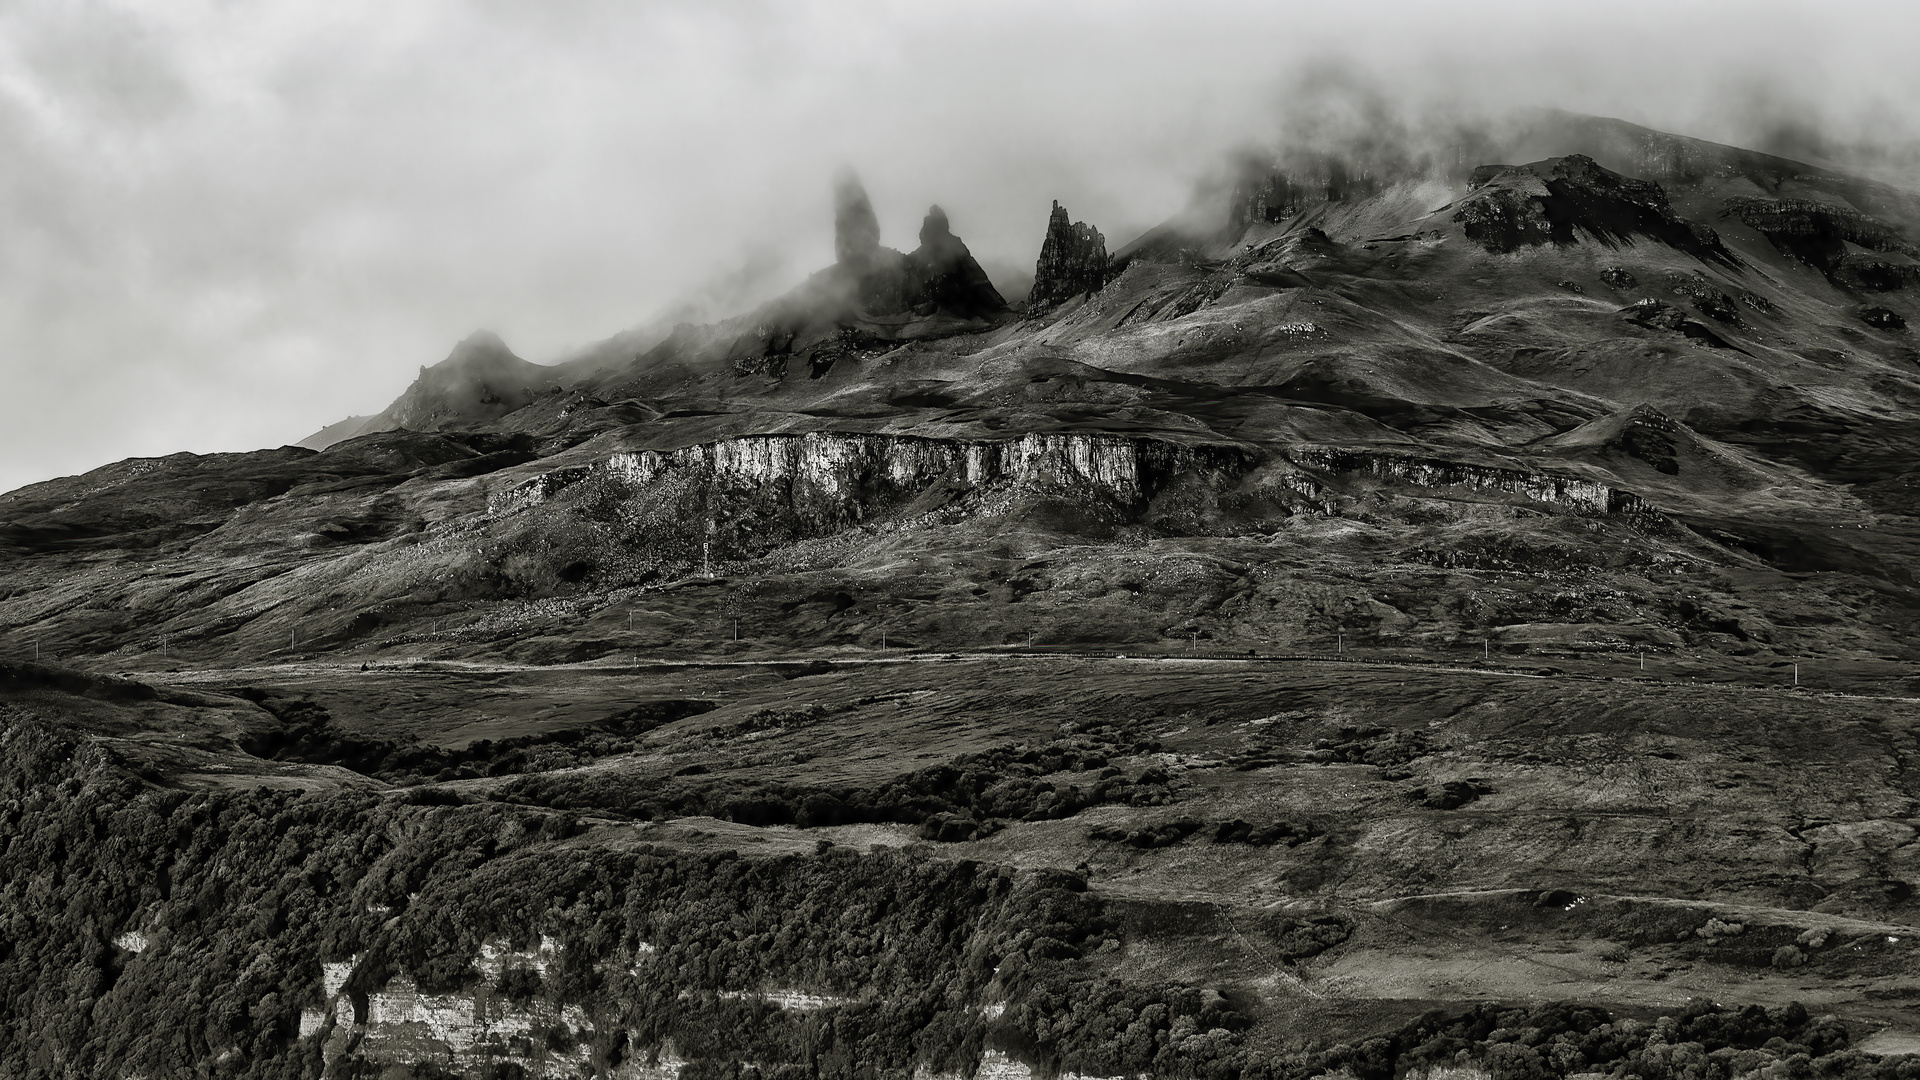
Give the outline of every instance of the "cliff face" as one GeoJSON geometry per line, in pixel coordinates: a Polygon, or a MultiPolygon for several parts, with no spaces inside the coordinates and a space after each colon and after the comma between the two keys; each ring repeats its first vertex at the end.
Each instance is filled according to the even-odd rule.
{"type": "MultiPolygon", "coordinates": [[[[322,1001],[301,1013],[298,1037],[317,1043],[327,1068],[434,1062],[461,1075],[481,1075],[508,1065],[527,1078],[568,1077],[592,1074],[595,1019],[579,1004],[562,1004],[541,993],[502,992],[509,981],[536,988],[558,958],[559,944],[545,936],[533,948],[515,949],[497,939],[483,942],[475,967],[480,980],[472,987],[446,992],[425,992],[406,974],[395,975],[378,988],[358,996],[348,990],[349,979],[362,958],[322,964],[322,1001]]],[[[613,1075],[637,1080],[675,1077],[682,1064],[668,1047],[657,1062],[629,1061],[613,1075]]]]}
{"type": "Polygon", "coordinates": [[[1875,291],[1900,289],[1920,277],[1912,259],[1920,250],[1909,244],[1895,227],[1853,209],[1810,200],[1739,197],[1727,200],[1724,216],[1733,217],[1764,235],[1782,254],[1809,264],[1843,285],[1875,291]],[[1849,251],[1849,245],[1866,248],[1869,252],[1849,251]]]}
{"type": "Polygon", "coordinates": [[[1640,513],[1653,510],[1641,497],[1592,480],[1388,454],[1327,449],[1312,449],[1289,452],[1290,460],[1339,476],[1365,476],[1416,489],[1464,489],[1481,493],[1514,496],[1531,503],[1586,514],[1640,513]]]}
{"type": "Polygon", "coordinates": [[[1229,487],[1254,464],[1248,452],[1229,446],[1185,446],[1160,440],[1101,435],[1037,434],[1002,441],[966,441],[883,435],[819,433],[744,437],[664,452],[619,453],[590,466],[556,470],[495,496],[489,505],[496,515],[529,508],[563,497],[570,506],[610,521],[636,545],[664,558],[701,561],[756,552],[778,543],[859,528],[895,528],[1004,512],[1015,498],[1035,498],[1109,526],[1141,518],[1175,480],[1191,480],[1212,491],[1229,487]]]}
{"type": "Polygon", "coordinates": [[[1446,498],[1516,500],[1569,513],[1605,514],[1648,510],[1638,497],[1583,479],[1389,454],[1299,447],[1271,461],[1234,445],[1176,443],[1156,438],[1082,434],[1034,434],[1014,439],[975,441],[848,433],[749,436],[668,451],[620,452],[594,464],[549,472],[493,496],[489,510],[500,517],[554,503],[605,522],[628,544],[656,559],[693,566],[760,553],[777,544],[855,529],[896,529],[1002,515],[1021,505],[1045,505],[1095,531],[1137,523],[1170,534],[1207,535],[1265,531],[1295,513],[1339,513],[1350,501],[1354,483],[1446,498]]]}

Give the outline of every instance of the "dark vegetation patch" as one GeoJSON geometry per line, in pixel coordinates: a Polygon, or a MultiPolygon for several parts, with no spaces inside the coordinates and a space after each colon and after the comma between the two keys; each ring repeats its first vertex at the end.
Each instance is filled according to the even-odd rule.
{"type": "Polygon", "coordinates": [[[325,707],[309,699],[281,696],[271,691],[243,686],[231,692],[260,705],[282,723],[279,728],[251,734],[240,741],[243,751],[267,760],[333,765],[394,783],[416,783],[499,776],[570,767],[635,749],[641,736],[659,726],[715,709],[715,702],[692,699],[674,699],[641,703],[588,727],[498,740],[478,740],[456,751],[413,740],[398,741],[354,735],[335,724],[325,707]]]}
{"type": "Polygon", "coordinates": [[[1231,755],[1228,760],[1235,769],[1245,771],[1291,762],[1327,764],[1360,764],[1387,767],[1403,765],[1430,752],[1425,733],[1416,730],[1398,731],[1376,726],[1343,726],[1332,736],[1317,739],[1307,748],[1287,747],[1288,733],[1269,729],[1253,738],[1252,745],[1231,755]]]}
{"type": "Polygon", "coordinates": [[[1263,825],[1254,825],[1240,819],[1218,822],[1214,828],[1212,838],[1215,843],[1229,843],[1262,846],[1282,845],[1292,847],[1325,834],[1323,830],[1314,825],[1283,821],[1278,821],[1263,825]]]}
{"type": "Polygon", "coordinates": [[[1213,843],[1264,846],[1282,845],[1292,847],[1324,834],[1324,830],[1311,825],[1280,821],[1258,826],[1237,818],[1210,824],[1188,819],[1178,820],[1132,827],[1104,826],[1091,829],[1087,834],[1091,840],[1123,844],[1142,849],[1170,847],[1197,833],[1205,833],[1213,843]]]}
{"type": "MultiPolygon", "coordinates": [[[[956,841],[986,836],[1010,820],[1034,821],[1067,818],[1096,805],[1162,806],[1176,801],[1174,782],[1163,768],[1149,767],[1131,775],[1109,763],[1116,756],[1158,747],[1158,743],[1134,740],[1119,728],[1105,725],[1035,746],[1010,745],[957,757],[874,785],[816,785],[755,777],[686,771],[667,779],[633,772],[522,776],[499,790],[499,799],[574,810],[594,809],[645,819],[700,815],[756,826],[795,825],[803,828],[863,823],[920,825],[927,839],[956,841]],[[1058,774],[1083,774],[1071,781],[1058,774]]],[[[749,733],[817,722],[819,715],[811,709],[765,710],[721,731],[722,737],[737,734],[743,724],[749,733]]]]}
{"type": "Polygon", "coordinates": [[[1476,1063],[1503,1080],[1542,1080],[1584,1072],[1643,1077],[1744,1076],[1778,1064],[1784,1076],[1859,1077],[1877,1080],[1904,1080],[1920,1066],[1920,1058],[1878,1059],[1849,1049],[1846,1027],[1831,1019],[1815,1019],[1798,1003],[1768,1009],[1755,1005],[1734,1011],[1697,998],[1674,1015],[1649,1022],[1616,1017],[1601,1008],[1560,1003],[1517,1009],[1487,1003],[1462,1013],[1429,1012],[1396,1032],[1320,1052],[1317,1071],[1346,1071],[1360,1080],[1386,1080],[1439,1067],[1476,1063]]]}
{"type": "Polygon", "coordinates": [[[1201,822],[1190,820],[1176,820],[1129,829],[1115,826],[1099,827],[1088,831],[1088,839],[1119,843],[1142,849],[1152,849],[1168,847],[1180,842],[1204,827],[1201,822]]]}
{"type": "Polygon", "coordinates": [[[1495,792],[1492,787],[1479,780],[1470,779],[1458,781],[1448,781],[1432,789],[1425,787],[1414,788],[1407,793],[1407,798],[1419,802],[1430,809],[1447,810],[1457,809],[1475,802],[1483,796],[1495,792]]]}
{"type": "MultiPolygon", "coordinates": [[[[559,842],[579,829],[572,815],[488,802],[443,805],[353,792],[179,791],[142,784],[96,744],[13,714],[0,725],[0,1076],[195,1075],[218,1054],[222,1078],[318,1075],[318,1041],[297,1039],[300,1009],[318,1004],[321,962],[357,958],[345,990],[360,1000],[402,973],[430,993],[478,987],[481,942],[555,939],[557,960],[541,975],[510,963],[493,987],[506,998],[583,1004],[595,1018],[592,1031],[555,1033],[559,1050],[581,1043],[599,1073],[672,1045],[704,1074],[793,1066],[820,1080],[976,1069],[984,1048],[1008,1049],[1043,1070],[1105,1075],[1296,1080],[1343,1069],[1364,1080],[1384,1080],[1435,1064],[1485,1063],[1497,1077],[1540,1078],[1588,1071],[1647,1077],[1745,1075],[1779,1064],[1783,1075],[1912,1080],[1920,1058],[1877,1058],[1849,1049],[1846,1027],[1797,1007],[1731,1010],[1700,1002],[1650,1024],[1568,1004],[1431,1013],[1387,1035],[1325,1049],[1252,1047],[1237,996],[1210,987],[1134,980],[1102,963],[1125,933],[1121,917],[1078,876],[883,851],[761,858],[642,845],[624,850],[559,842]],[[752,995],[773,985],[844,996],[813,1014],[782,1010],[752,995]],[[138,954],[113,943],[132,929],[148,939],[138,954]],[[993,1000],[1008,1006],[996,1019],[978,1007],[993,1000]]],[[[1242,924],[1288,962],[1347,941],[1353,927],[1335,916],[1298,915],[1242,924]]],[[[1707,924],[1703,948],[1743,947],[1746,936],[1707,924]]]]}
{"type": "Polygon", "coordinates": [[[300,1009],[318,1003],[321,962],[358,958],[344,989],[359,1000],[404,973],[428,993],[474,989],[481,942],[555,938],[557,959],[543,974],[510,962],[492,988],[509,1000],[581,1003],[597,1017],[593,1031],[560,1033],[559,1050],[588,1041],[593,1069],[603,1073],[671,1045],[706,1072],[729,1072],[746,1060],[832,1079],[933,1070],[971,1074],[986,1044],[1030,1046],[1034,1055],[1169,1066],[1177,1076],[1199,1075],[1197,1061],[1239,1048],[1237,1037],[1190,1049],[1179,1043],[1192,1030],[1243,1030],[1247,1021],[1219,994],[1186,986],[1141,984],[1097,974],[1081,954],[1114,938],[1115,922],[1079,876],[883,852],[755,859],[644,846],[619,852],[549,843],[572,830],[572,818],[497,804],[426,806],[372,796],[261,791],[192,793],[143,786],[92,745],[34,724],[14,721],[0,730],[0,894],[9,897],[0,945],[0,1075],[28,1077],[123,1074],[194,1075],[217,1053],[223,1078],[319,1075],[320,1046],[297,1038],[300,1009]],[[765,986],[791,986],[845,998],[821,1015],[790,1012],[750,997],[765,986]],[[1120,1032],[1072,1007],[1090,996],[1133,1011],[1120,1032]],[[137,928],[149,941],[138,955],[112,945],[115,936],[137,928]],[[1002,1020],[977,1010],[990,996],[1012,1003],[1002,1020]]]}
{"type": "Polygon", "coordinates": [[[0,662],[0,692],[26,692],[49,690],[98,700],[128,702],[158,700],[161,695],[154,687],[133,680],[110,676],[96,675],[61,667],[24,662],[0,662]]]}

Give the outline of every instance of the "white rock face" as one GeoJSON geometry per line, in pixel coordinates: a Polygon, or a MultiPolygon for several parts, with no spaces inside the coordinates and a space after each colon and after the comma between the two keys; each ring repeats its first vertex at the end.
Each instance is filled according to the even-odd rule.
{"type": "Polygon", "coordinates": [[[1032,1080],[1033,1070],[1025,1063],[1019,1061],[1000,1051],[988,1050],[983,1054],[980,1066],[975,1075],[974,1080],[1032,1080]]]}
{"type": "Polygon", "coordinates": [[[322,963],[322,980],[323,996],[330,1001],[338,996],[351,974],[355,960],[322,963]]]}
{"type": "Polygon", "coordinates": [[[1432,489],[1459,488],[1518,496],[1529,501],[1582,513],[1599,514],[1640,511],[1650,508],[1637,497],[1592,480],[1548,474],[1437,461],[1398,455],[1323,449],[1302,449],[1288,455],[1294,462],[1338,475],[1364,475],[1408,486],[1432,489]]]}
{"type": "Polygon", "coordinates": [[[524,966],[532,969],[544,977],[550,966],[557,958],[560,946],[556,939],[543,935],[537,945],[527,950],[512,950],[503,939],[490,939],[482,943],[477,967],[484,979],[490,982],[498,979],[508,966],[524,966]]]}
{"type": "MultiPolygon", "coordinates": [[[[525,966],[544,975],[558,957],[560,944],[546,936],[530,948],[515,950],[498,938],[483,943],[478,966],[484,978],[473,988],[446,994],[425,993],[408,977],[400,974],[366,997],[364,1022],[356,1022],[355,1006],[343,991],[358,959],[322,964],[322,1005],[301,1011],[300,1037],[320,1037],[327,1062],[347,1054],[380,1064],[410,1065],[429,1061],[474,1075],[496,1061],[517,1062],[531,1078],[584,1076],[590,1064],[591,1017],[580,1005],[562,1005],[539,998],[520,1003],[494,993],[494,983],[507,968],[525,966]],[[560,1028],[572,1036],[572,1048],[560,1053],[547,1047],[545,1033],[560,1028]]],[[[657,1067],[630,1062],[615,1075],[650,1080],[673,1080],[683,1062],[667,1053],[657,1067]]]]}
{"type": "Polygon", "coordinates": [[[956,440],[882,434],[812,433],[748,436],[673,450],[620,452],[594,464],[555,470],[492,496],[489,510],[498,515],[539,505],[562,490],[584,482],[616,485],[636,498],[710,502],[717,498],[780,491],[802,516],[859,522],[876,506],[901,503],[941,482],[972,489],[999,488],[1063,491],[1137,507],[1167,486],[1200,478],[1221,493],[1243,484],[1311,499],[1324,495],[1324,479],[1359,476],[1408,487],[1505,495],[1580,513],[1605,514],[1649,509],[1639,498],[1591,479],[1325,447],[1297,447],[1257,471],[1253,454],[1234,446],[1178,443],[1159,438],[1086,433],[1033,434],[1001,440],[956,440]]]}
{"type": "Polygon", "coordinates": [[[837,995],[818,994],[788,989],[774,989],[754,992],[744,991],[723,992],[720,997],[733,1000],[764,1000],[791,1011],[812,1011],[843,1003],[850,999],[837,995]]]}
{"type": "Polygon", "coordinates": [[[114,944],[118,947],[132,953],[139,954],[149,947],[149,942],[146,936],[138,931],[126,931],[114,939],[114,944]]]}
{"type": "Polygon", "coordinates": [[[812,433],[800,435],[750,436],[667,451],[620,452],[591,467],[557,470],[494,496],[489,509],[497,514],[540,504],[560,489],[584,480],[606,478],[641,487],[668,478],[723,484],[793,483],[798,493],[825,503],[851,502],[880,488],[917,489],[948,478],[974,487],[998,482],[1082,488],[1130,501],[1141,497],[1144,469],[1178,467],[1186,458],[1198,463],[1202,452],[1160,440],[1089,434],[1033,434],[1010,440],[968,441],[871,434],[812,433]]]}

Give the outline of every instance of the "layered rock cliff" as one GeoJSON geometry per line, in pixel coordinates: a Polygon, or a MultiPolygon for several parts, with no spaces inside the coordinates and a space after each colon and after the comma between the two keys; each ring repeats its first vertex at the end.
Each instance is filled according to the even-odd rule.
{"type": "Polygon", "coordinates": [[[760,554],[778,545],[850,530],[893,530],[995,518],[1025,507],[1047,506],[1045,513],[1093,535],[1136,524],[1168,535],[1235,535],[1270,531],[1293,514],[1342,514],[1367,492],[1385,489],[1427,498],[1508,501],[1582,515],[1649,511],[1641,498],[1593,480],[1387,453],[1300,446],[1271,457],[1231,444],[1179,443],[1157,438],[1077,434],[1036,434],[1005,440],[955,440],[849,433],[750,436],[671,450],[617,453],[592,464],[551,471],[492,496],[492,514],[584,515],[602,523],[643,560],[688,569],[760,554]]]}

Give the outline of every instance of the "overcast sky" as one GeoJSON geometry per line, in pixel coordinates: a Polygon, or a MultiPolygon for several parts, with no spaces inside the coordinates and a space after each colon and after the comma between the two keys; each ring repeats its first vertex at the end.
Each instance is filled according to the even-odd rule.
{"type": "Polygon", "coordinates": [[[0,0],[0,490],[128,457],[280,446],[350,413],[375,413],[470,330],[492,328],[526,359],[544,362],[693,299],[764,294],[831,260],[830,181],[842,165],[866,179],[888,244],[911,249],[925,206],[938,201],[982,262],[1031,263],[1053,198],[1119,243],[1175,212],[1232,148],[1275,140],[1308,71],[1346,70],[1397,102],[1565,106],[1734,142],[1778,136],[1781,121],[1834,142],[1912,147],[1920,92],[1920,23],[1910,3],[1599,3],[1481,2],[1199,3],[903,3],[314,0],[307,2],[0,0]]]}

